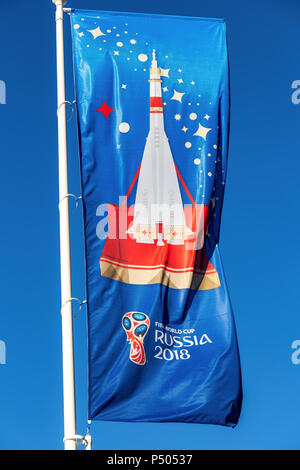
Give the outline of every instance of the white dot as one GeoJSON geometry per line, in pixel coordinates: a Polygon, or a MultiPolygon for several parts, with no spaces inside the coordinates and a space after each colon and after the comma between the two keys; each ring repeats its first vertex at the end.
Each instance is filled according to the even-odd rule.
{"type": "Polygon", "coordinates": [[[135,39],[131,39],[130,42],[132,44],[136,44],[136,40],[135,39]]]}
{"type": "Polygon", "coordinates": [[[72,27],[76,30],[80,28],[80,25],[78,24],[76,24],[72,27]]]}
{"type": "Polygon", "coordinates": [[[142,62],[146,62],[148,60],[148,56],[146,54],[142,54],[142,53],[138,55],[138,59],[142,62]]]}
{"type": "Polygon", "coordinates": [[[122,47],[123,45],[123,43],[119,41],[119,42],[116,43],[116,44],[118,47],[122,47]]]}
{"type": "Polygon", "coordinates": [[[186,148],[191,148],[192,145],[191,142],[186,142],[185,145],[186,148]]]}
{"type": "Polygon", "coordinates": [[[212,146],[214,147],[212,148],[217,149],[217,145],[216,144],[212,146]]]}
{"type": "Polygon", "coordinates": [[[111,33],[111,30],[109,29],[107,29],[107,33],[111,33]]]}
{"type": "Polygon", "coordinates": [[[130,127],[128,123],[124,122],[120,123],[119,127],[119,131],[122,133],[127,133],[130,129],[130,127]]]}
{"type": "Polygon", "coordinates": [[[194,160],[194,164],[197,165],[201,164],[200,163],[200,159],[199,158],[195,158],[194,160]]]}
{"type": "Polygon", "coordinates": [[[192,120],[196,120],[197,118],[197,114],[195,113],[191,113],[189,116],[190,119],[192,120]]]}
{"type": "Polygon", "coordinates": [[[210,172],[208,172],[208,176],[210,176],[211,178],[212,174],[211,172],[210,172]]]}

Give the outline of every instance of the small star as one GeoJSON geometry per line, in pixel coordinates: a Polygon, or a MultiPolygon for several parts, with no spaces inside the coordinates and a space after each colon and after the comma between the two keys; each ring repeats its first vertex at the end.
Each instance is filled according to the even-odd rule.
{"type": "Polygon", "coordinates": [[[175,114],[174,116],[175,120],[179,120],[178,121],[181,119],[181,115],[179,114],[175,114]]]}
{"type": "Polygon", "coordinates": [[[168,104],[165,102],[163,102],[163,105],[166,106],[168,104]]]}
{"type": "Polygon", "coordinates": [[[205,141],[206,139],[207,133],[211,130],[212,130],[211,128],[207,128],[203,127],[199,122],[198,129],[193,135],[195,136],[199,136],[203,138],[205,141]]]}
{"type": "Polygon", "coordinates": [[[210,116],[206,114],[204,117],[207,121],[210,117],[210,116]]]}
{"type": "Polygon", "coordinates": [[[181,79],[177,79],[178,83],[183,83],[183,79],[179,78],[181,79]]]}
{"type": "Polygon", "coordinates": [[[160,75],[165,77],[169,78],[169,73],[170,69],[166,69],[160,68],[160,75]]]}
{"type": "Polygon", "coordinates": [[[193,81],[189,82],[192,84],[190,85],[195,85],[195,82],[193,81]]]}
{"type": "Polygon", "coordinates": [[[167,93],[168,89],[167,87],[163,87],[162,89],[165,93],[166,91],[167,93]]]}
{"type": "Polygon", "coordinates": [[[113,51],[114,53],[114,55],[118,56],[119,55],[119,51],[113,51]]]}
{"type": "Polygon", "coordinates": [[[178,69],[178,72],[181,73],[182,71],[182,69],[178,69]]]}
{"type": "Polygon", "coordinates": [[[78,34],[80,38],[81,37],[85,35],[83,34],[85,33],[81,32],[78,34]]]}
{"type": "Polygon", "coordinates": [[[97,111],[101,113],[108,119],[109,114],[113,111],[114,111],[114,109],[110,107],[106,104],[105,100],[103,100],[103,105],[102,103],[101,107],[96,110],[97,111]]]}
{"type": "Polygon", "coordinates": [[[124,34],[128,34],[128,31],[124,31],[124,34]]]}
{"type": "Polygon", "coordinates": [[[126,89],[127,85],[126,84],[122,84],[121,87],[122,89],[126,89]]]}
{"type": "Polygon", "coordinates": [[[180,102],[182,102],[182,98],[185,93],[183,93],[177,92],[174,88],[174,93],[171,99],[172,100],[176,100],[180,102]]]}
{"type": "Polygon", "coordinates": [[[189,129],[188,128],[184,126],[181,130],[184,132],[185,132],[189,129]]]}

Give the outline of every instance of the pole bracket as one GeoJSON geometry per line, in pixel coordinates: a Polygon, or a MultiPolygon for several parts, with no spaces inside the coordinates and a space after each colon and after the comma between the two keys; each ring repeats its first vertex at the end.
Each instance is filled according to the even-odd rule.
{"type": "Polygon", "coordinates": [[[71,106],[72,111],[71,115],[67,120],[67,122],[71,121],[74,115],[74,105],[76,104],[76,100],[71,101],[67,100],[64,100],[58,105],[57,110],[57,116],[62,106],[68,104],[71,106]]]}
{"type": "Polygon", "coordinates": [[[65,199],[71,197],[75,199],[75,208],[74,210],[70,212],[70,216],[71,215],[78,209],[79,200],[82,200],[82,196],[77,196],[71,193],[64,195],[60,200],[58,205],[58,209],[60,210],[61,204],[64,200],[65,199]]]}
{"type": "Polygon", "coordinates": [[[79,308],[77,312],[74,316],[74,318],[77,318],[81,310],[82,306],[82,305],[87,304],[87,300],[80,301],[80,299],[73,297],[71,297],[65,301],[61,307],[61,311],[60,309],[61,315],[63,315],[63,310],[64,308],[69,302],[76,301],[79,303],[79,308]]]}
{"type": "Polygon", "coordinates": [[[75,442],[77,448],[77,445],[85,445],[85,450],[91,450],[92,448],[92,440],[91,435],[88,434],[85,436],[75,434],[63,438],[63,442],[65,443],[65,442],[70,440],[75,442]]]}

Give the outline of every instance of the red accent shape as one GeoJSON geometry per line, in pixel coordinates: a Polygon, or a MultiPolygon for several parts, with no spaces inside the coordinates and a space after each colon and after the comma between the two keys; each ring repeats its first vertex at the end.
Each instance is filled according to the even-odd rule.
{"type": "Polygon", "coordinates": [[[96,110],[97,111],[101,113],[108,119],[109,114],[113,111],[114,111],[114,109],[109,107],[106,103],[104,99],[103,101],[103,105],[102,103],[101,107],[96,110]]]}
{"type": "Polygon", "coordinates": [[[163,104],[162,103],[162,98],[160,97],[150,97],[150,107],[158,107],[162,108],[163,104]]]}

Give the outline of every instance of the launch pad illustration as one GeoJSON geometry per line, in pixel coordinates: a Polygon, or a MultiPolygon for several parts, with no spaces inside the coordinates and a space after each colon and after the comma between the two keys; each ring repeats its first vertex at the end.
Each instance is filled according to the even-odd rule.
{"type": "Polygon", "coordinates": [[[143,285],[160,283],[174,289],[190,288],[197,290],[207,290],[221,286],[218,273],[205,254],[204,240],[207,229],[209,206],[202,204],[197,205],[187,187],[174,161],[168,139],[165,132],[163,110],[160,69],[157,64],[155,52],[153,50],[153,58],[150,70],[150,128],[141,163],[131,184],[124,200],[120,206],[107,204],[109,231],[100,260],[100,268],[102,276],[129,284],[143,285]],[[134,207],[126,205],[129,196],[135,186],[137,187],[134,207]],[[183,207],[180,185],[186,193],[190,201],[190,205],[183,207]],[[116,220],[127,220],[126,225],[117,223],[116,220]]]}

